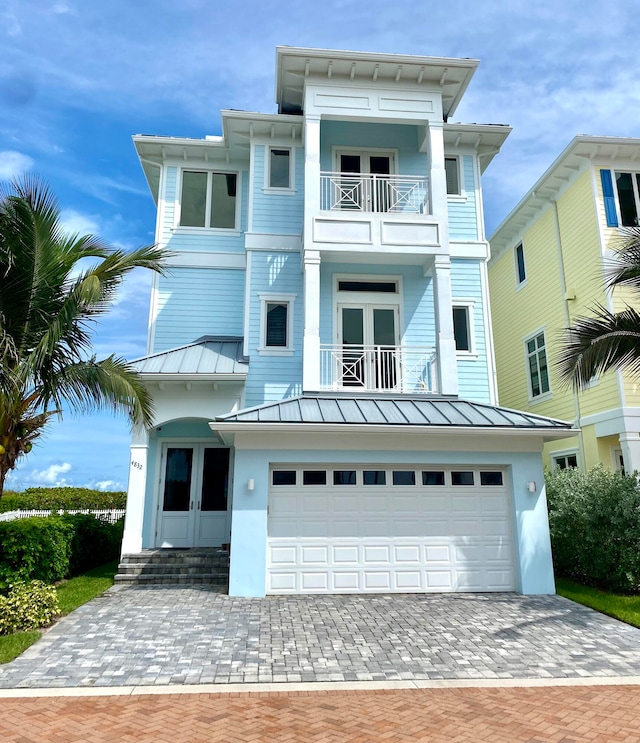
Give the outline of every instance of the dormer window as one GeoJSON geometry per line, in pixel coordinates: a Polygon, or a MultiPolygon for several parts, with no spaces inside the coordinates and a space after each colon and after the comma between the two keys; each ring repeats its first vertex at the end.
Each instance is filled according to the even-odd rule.
{"type": "Polygon", "coordinates": [[[183,227],[190,227],[220,229],[236,229],[236,208],[237,174],[220,172],[183,170],[182,175],[182,181],[179,225],[183,227]]]}

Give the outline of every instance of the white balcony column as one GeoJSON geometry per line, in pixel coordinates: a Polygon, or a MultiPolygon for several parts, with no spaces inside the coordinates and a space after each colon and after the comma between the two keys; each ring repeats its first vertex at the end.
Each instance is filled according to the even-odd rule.
{"type": "Polygon", "coordinates": [[[436,256],[434,262],[433,278],[434,282],[434,293],[436,328],[437,363],[439,392],[446,395],[458,395],[458,381],[456,353],[453,324],[451,281],[451,265],[449,256],[436,256]]]}
{"type": "Polygon", "coordinates": [[[304,202],[304,230],[303,239],[305,248],[311,245],[313,238],[313,219],[320,209],[321,193],[320,160],[320,116],[305,115],[304,133],[305,155],[304,202]]]}
{"type": "Polygon", "coordinates": [[[130,448],[130,465],[122,547],[122,554],[136,553],[142,551],[142,538],[147,471],[147,464],[149,444],[149,433],[143,425],[139,424],[134,427],[132,434],[132,442],[130,448]]]}
{"type": "Polygon", "coordinates": [[[636,432],[624,432],[619,434],[620,447],[621,447],[625,470],[628,475],[634,472],[640,472],[640,434],[636,432]]]}
{"type": "Polygon", "coordinates": [[[443,122],[428,121],[428,128],[430,167],[430,194],[432,215],[439,221],[440,243],[448,248],[448,210],[445,163],[443,122]]]}
{"type": "Polygon", "coordinates": [[[311,250],[304,250],[304,325],[303,348],[303,391],[320,391],[320,266],[321,260],[319,251],[311,250]]]}

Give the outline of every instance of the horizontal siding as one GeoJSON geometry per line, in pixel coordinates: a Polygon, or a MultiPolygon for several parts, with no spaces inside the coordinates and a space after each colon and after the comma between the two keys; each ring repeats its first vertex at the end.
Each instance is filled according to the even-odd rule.
{"type": "Polygon", "coordinates": [[[399,174],[407,175],[426,176],[428,172],[427,154],[419,152],[417,127],[409,125],[322,120],[320,129],[321,149],[321,171],[332,171],[336,168],[333,160],[332,149],[366,148],[396,150],[398,154],[397,170],[399,174]]]}
{"type": "Polygon", "coordinates": [[[469,260],[453,259],[451,263],[452,298],[455,305],[455,299],[474,299],[473,310],[474,325],[473,329],[476,355],[476,359],[467,359],[459,358],[457,363],[459,391],[459,397],[480,402],[490,402],[490,391],[487,360],[487,343],[485,334],[484,317],[485,308],[483,302],[481,276],[481,263],[476,260],[469,260]]]}
{"type": "Polygon", "coordinates": [[[160,239],[163,245],[174,251],[215,252],[244,252],[244,236],[242,232],[246,230],[247,218],[248,190],[248,172],[240,171],[240,181],[239,198],[236,205],[240,210],[240,231],[212,231],[204,229],[184,228],[176,227],[176,215],[178,196],[178,167],[170,166],[166,168],[165,191],[165,202],[161,226],[160,239]]]}
{"type": "MultiPolygon", "coordinates": [[[[579,317],[591,314],[591,309],[596,303],[605,304],[604,275],[596,209],[594,205],[591,170],[587,170],[577,180],[558,200],[558,215],[563,251],[563,256],[567,290],[577,298],[567,303],[571,325],[579,317]]],[[[581,417],[615,407],[620,403],[615,372],[604,376],[588,390],[580,393],[579,400],[581,417]]],[[[564,321],[559,330],[565,326],[564,321]]],[[[602,201],[600,193],[598,200],[602,201]]]]}
{"type": "Polygon", "coordinates": [[[470,240],[479,240],[477,218],[477,188],[474,175],[473,157],[465,154],[462,158],[463,174],[463,182],[466,199],[452,198],[448,199],[449,235],[451,239],[470,240]]]}
{"type": "Polygon", "coordinates": [[[246,387],[245,406],[259,405],[265,402],[275,401],[301,393],[302,381],[302,345],[304,305],[300,256],[297,252],[274,252],[252,251],[251,256],[249,319],[249,335],[248,342],[250,362],[246,387]],[[270,356],[259,354],[258,349],[260,344],[261,312],[260,294],[295,294],[293,338],[294,354],[290,356],[270,356]]]}
{"type": "Polygon", "coordinates": [[[553,363],[559,352],[558,330],[565,325],[561,279],[553,212],[550,207],[525,231],[523,240],[527,282],[516,292],[514,250],[508,250],[489,265],[489,281],[499,400],[501,405],[568,420],[574,419],[573,395],[562,387],[553,363]],[[529,399],[524,342],[524,338],[540,328],[544,327],[551,372],[550,381],[552,396],[549,400],[531,403],[529,399]]]}
{"type": "Polygon", "coordinates": [[[295,180],[295,194],[278,194],[265,191],[265,175],[267,147],[263,145],[258,145],[253,148],[254,155],[253,168],[253,220],[252,231],[257,233],[276,234],[291,234],[298,235],[302,233],[304,201],[304,148],[294,148],[295,180]]]}
{"type": "Polygon", "coordinates": [[[191,342],[204,335],[242,336],[243,330],[244,271],[234,270],[195,268],[172,268],[169,275],[158,277],[158,308],[152,352],[169,349],[191,342]]]}

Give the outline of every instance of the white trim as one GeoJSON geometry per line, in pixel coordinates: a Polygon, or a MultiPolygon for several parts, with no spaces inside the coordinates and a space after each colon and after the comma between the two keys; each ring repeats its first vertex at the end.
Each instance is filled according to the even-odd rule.
{"type": "Polygon", "coordinates": [[[294,305],[297,294],[285,294],[257,293],[261,304],[260,311],[260,336],[259,345],[257,350],[260,355],[283,356],[291,356],[296,352],[293,344],[294,318],[294,305]],[[272,347],[266,345],[266,305],[269,303],[278,303],[287,305],[287,345],[282,347],[272,347]]]}
{"type": "Polygon", "coordinates": [[[245,270],[247,262],[245,253],[219,252],[189,251],[181,250],[174,255],[168,258],[164,263],[169,266],[178,267],[215,268],[245,270]]]}
{"type": "MultiPolygon", "coordinates": [[[[478,356],[476,348],[475,327],[474,307],[476,300],[473,298],[462,298],[452,297],[452,314],[454,308],[461,308],[466,309],[467,325],[467,332],[469,343],[469,350],[460,350],[456,349],[456,357],[460,360],[476,360],[478,356]]],[[[454,334],[454,342],[455,340],[455,332],[454,334]]]]}
{"type": "Polygon", "coordinates": [[[565,449],[554,451],[552,451],[549,453],[552,465],[552,470],[554,471],[560,469],[557,464],[556,459],[561,458],[566,458],[570,456],[575,456],[578,465],[580,458],[580,454],[579,449],[575,448],[570,449],[565,449]]]}
{"type": "Polygon", "coordinates": [[[252,253],[251,251],[247,251],[246,258],[245,285],[244,307],[243,330],[243,354],[245,357],[249,357],[250,312],[251,292],[252,253]]]}
{"type": "Polygon", "coordinates": [[[290,144],[284,145],[269,143],[269,145],[265,145],[264,180],[262,191],[266,194],[292,196],[296,195],[295,168],[295,151],[296,147],[290,144]],[[271,150],[287,150],[289,153],[289,187],[275,187],[270,185],[271,169],[271,150]]]}
{"type": "Polygon", "coordinates": [[[498,392],[497,371],[495,357],[495,352],[491,314],[490,297],[488,273],[488,261],[484,260],[480,267],[483,322],[485,337],[485,353],[489,386],[490,400],[491,404],[498,405],[498,392]]]}
{"type": "Polygon", "coordinates": [[[487,261],[490,257],[490,247],[488,242],[484,241],[473,241],[451,240],[449,244],[449,253],[451,258],[473,259],[487,261]]]}
{"type": "Polygon", "coordinates": [[[633,176],[640,175],[640,169],[636,164],[636,169],[620,166],[625,169],[616,169],[612,166],[610,169],[618,222],[618,227],[624,227],[622,219],[616,173],[631,175],[632,188],[637,217],[640,217],[640,189],[638,185],[638,178],[633,176]]]}
{"type": "Polygon", "coordinates": [[[254,200],[255,180],[255,165],[256,161],[255,154],[255,146],[252,141],[250,144],[250,157],[249,176],[248,199],[247,232],[252,232],[253,228],[254,200]]]}
{"type": "Polygon", "coordinates": [[[477,234],[482,240],[486,240],[485,229],[484,209],[483,200],[483,195],[481,185],[481,174],[479,158],[477,152],[473,154],[474,190],[476,205],[477,229],[477,234]]]}
{"type": "Polygon", "coordinates": [[[218,234],[226,236],[241,234],[242,186],[241,170],[236,167],[229,167],[224,164],[220,167],[204,167],[197,165],[190,167],[183,163],[178,169],[176,185],[174,220],[171,230],[174,234],[218,234]],[[236,174],[235,224],[233,228],[224,228],[207,226],[201,227],[180,225],[183,176],[184,171],[189,172],[202,172],[207,174],[205,210],[205,224],[209,222],[211,214],[212,180],[212,174],[236,174]]]}
{"type": "Polygon", "coordinates": [[[446,160],[457,160],[458,191],[454,193],[450,193],[446,191],[447,200],[454,202],[464,202],[468,199],[464,185],[464,180],[463,155],[457,154],[448,154],[445,152],[444,156],[445,178],[445,188],[446,186],[446,160]]]}
{"type": "MultiPolygon", "coordinates": [[[[530,404],[534,404],[544,400],[550,399],[553,395],[551,387],[550,362],[545,326],[539,328],[523,337],[522,344],[524,355],[526,377],[527,381],[528,399],[530,404]],[[549,386],[549,390],[542,392],[538,395],[534,396],[532,390],[532,381],[530,376],[529,359],[530,355],[527,348],[527,343],[541,334],[544,336],[544,348],[547,364],[547,374],[549,386]]],[[[539,351],[536,346],[535,354],[539,351]]],[[[540,384],[541,390],[543,386],[540,384]]]]}

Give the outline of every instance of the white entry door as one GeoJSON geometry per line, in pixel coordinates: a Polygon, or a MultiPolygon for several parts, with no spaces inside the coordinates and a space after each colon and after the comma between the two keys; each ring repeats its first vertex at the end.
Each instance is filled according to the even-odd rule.
{"type": "Polygon", "coordinates": [[[398,314],[400,309],[396,306],[367,304],[361,305],[343,304],[338,306],[339,318],[339,343],[342,347],[340,387],[359,387],[370,390],[393,389],[398,385],[397,355],[398,337],[398,314]]]}
{"type": "Polygon", "coordinates": [[[163,446],[161,469],[160,496],[158,507],[158,521],[156,529],[156,546],[165,548],[214,547],[230,541],[230,530],[228,501],[229,487],[229,449],[201,444],[184,445],[174,444],[163,446]]]}

